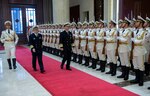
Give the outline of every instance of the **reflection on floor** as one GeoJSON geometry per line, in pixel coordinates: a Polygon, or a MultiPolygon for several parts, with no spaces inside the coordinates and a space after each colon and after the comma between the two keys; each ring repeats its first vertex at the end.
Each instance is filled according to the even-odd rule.
{"type": "Polygon", "coordinates": [[[21,66],[17,62],[17,69],[15,70],[10,70],[8,69],[8,65],[5,58],[5,54],[4,51],[0,51],[0,96],[52,96],[49,92],[45,91],[47,90],[41,86],[27,71],[21,66]]]}
{"type": "MultiPolygon", "coordinates": [[[[5,57],[5,53],[4,51],[0,51],[0,96],[51,96],[51,94],[44,89],[28,72],[17,63],[18,68],[15,70],[9,70],[8,67],[5,57]]],[[[145,85],[141,87],[138,86],[138,84],[131,85],[127,80],[126,83],[123,79],[119,79],[114,76],[107,75],[98,71],[93,70],[86,67],[73,62],[72,61],[71,66],[80,70],[96,77],[104,80],[113,84],[115,84],[124,88],[128,90],[138,94],[142,96],[149,96],[150,94],[150,90],[147,90],[147,87],[150,86],[150,81],[148,81],[148,80],[150,77],[148,77],[147,81],[143,84],[145,85]]],[[[45,55],[59,61],[61,61],[61,58],[44,52],[45,55]]],[[[130,75],[130,76],[129,80],[134,79],[134,76],[130,75]]],[[[122,74],[118,71],[117,70],[117,75],[118,75],[122,74]]],[[[106,71],[108,70],[106,67],[106,71]]]]}

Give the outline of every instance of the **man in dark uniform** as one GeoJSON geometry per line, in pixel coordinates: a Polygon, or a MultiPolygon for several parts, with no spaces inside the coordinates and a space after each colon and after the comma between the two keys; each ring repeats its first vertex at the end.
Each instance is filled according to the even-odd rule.
{"type": "Polygon", "coordinates": [[[67,60],[66,69],[67,70],[71,70],[70,65],[71,58],[72,48],[74,42],[73,38],[73,34],[69,31],[69,25],[67,22],[64,26],[64,31],[60,33],[60,42],[59,40],[60,45],[60,49],[63,50],[64,57],[63,58],[61,65],[61,69],[63,69],[63,66],[67,60]]]}
{"type": "Polygon", "coordinates": [[[32,54],[32,66],[35,72],[36,70],[37,72],[36,65],[36,59],[38,56],[38,61],[40,68],[41,73],[44,73],[45,72],[42,59],[42,36],[43,35],[39,34],[38,26],[34,26],[32,32],[33,32],[29,37],[29,42],[32,54]]]}

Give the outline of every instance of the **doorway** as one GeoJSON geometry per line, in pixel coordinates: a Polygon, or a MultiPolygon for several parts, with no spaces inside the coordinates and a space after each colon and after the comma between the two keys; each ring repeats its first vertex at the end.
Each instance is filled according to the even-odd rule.
{"type": "Polygon", "coordinates": [[[27,41],[28,36],[27,38],[29,28],[30,28],[35,25],[36,25],[36,9],[32,7],[26,7],[22,6],[20,7],[11,7],[11,13],[12,25],[12,29],[17,33],[19,37],[20,37],[22,38],[18,41],[21,43],[26,43],[27,41]]]}

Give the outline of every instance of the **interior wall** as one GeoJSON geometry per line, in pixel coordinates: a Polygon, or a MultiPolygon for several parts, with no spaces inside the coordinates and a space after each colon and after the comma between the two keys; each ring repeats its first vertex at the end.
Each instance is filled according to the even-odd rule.
{"type": "Polygon", "coordinates": [[[124,18],[125,16],[130,18],[130,19],[134,17],[135,18],[139,15],[141,15],[144,19],[146,16],[150,17],[150,11],[149,2],[148,4],[149,0],[120,0],[120,1],[122,5],[122,9],[120,11],[120,18],[124,18]]]}
{"type": "Polygon", "coordinates": [[[85,21],[86,17],[85,19],[84,12],[89,11],[89,21],[95,20],[94,19],[94,0],[70,0],[70,7],[72,7],[78,5],[80,6],[80,20],[81,22],[85,21]]]}
{"type": "Polygon", "coordinates": [[[44,23],[53,23],[53,12],[52,9],[53,11],[52,6],[52,0],[43,0],[43,11],[44,23]]]}

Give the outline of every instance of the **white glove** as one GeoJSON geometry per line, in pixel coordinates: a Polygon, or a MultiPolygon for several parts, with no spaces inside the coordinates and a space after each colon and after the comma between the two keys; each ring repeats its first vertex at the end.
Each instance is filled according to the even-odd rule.
{"type": "Polygon", "coordinates": [[[117,37],[118,40],[120,40],[120,37],[117,37]]]}
{"type": "Polygon", "coordinates": [[[120,38],[121,41],[124,42],[127,40],[124,38],[120,38]]]}
{"type": "Polygon", "coordinates": [[[104,37],[105,41],[107,38],[108,37],[104,37]]]}
{"type": "Polygon", "coordinates": [[[136,40],[134,38],[130,38],[132,39],[130,40],[134,42],[136,40]]]}

